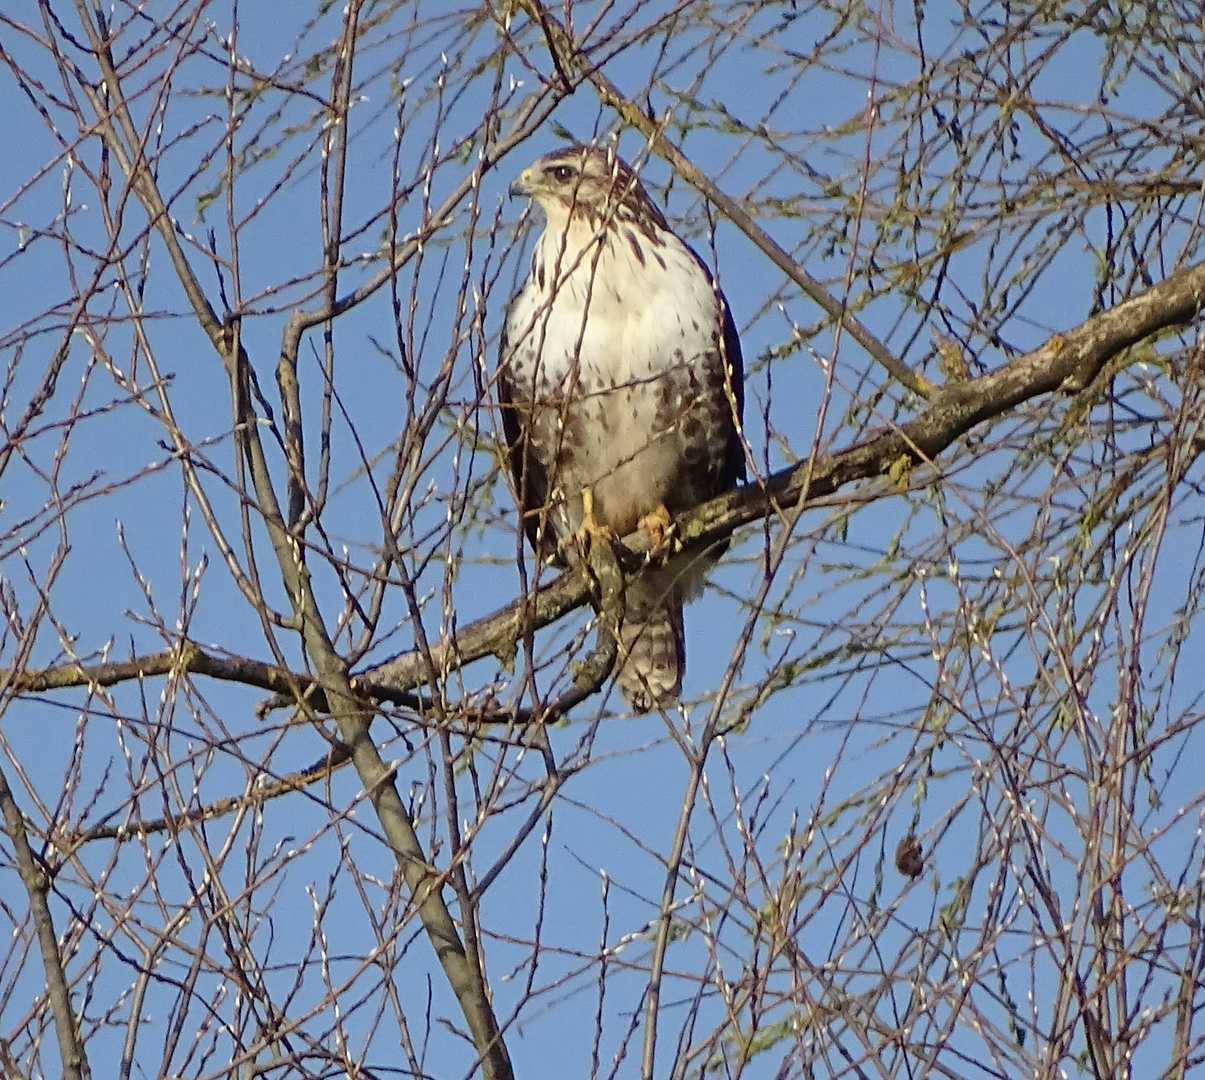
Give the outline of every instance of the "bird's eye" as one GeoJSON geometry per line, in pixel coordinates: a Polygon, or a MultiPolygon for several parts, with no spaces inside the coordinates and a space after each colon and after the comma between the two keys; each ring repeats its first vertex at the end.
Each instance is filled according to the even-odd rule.
{"type": "Polygon", "coordinates": [[[563,184],[568,182],[574,176],[574,170],[570,167],[566,165],[558,165],[553,167],[549,170],[554,180],[559,183],[563,184]]]}

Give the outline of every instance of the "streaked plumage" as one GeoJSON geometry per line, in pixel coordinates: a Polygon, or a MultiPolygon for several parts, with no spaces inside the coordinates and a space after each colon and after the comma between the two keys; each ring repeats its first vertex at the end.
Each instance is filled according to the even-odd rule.
{"type": "MultiPolygon", "coordinates": [[[[544,210],[547,225],[536,244],[529,279],[510,307],[504,333],[497,391],[527,533],[538,553],[564,555],[572,546],[555,544],[577,534],[583,523],[583,489],[592,491],[595,521],[623,537],[662,506],[673,516],[735,486],[745,475],[739,431],[743,374],[739,344],[732,318],[704,263],[670,228],[627,164],[604,150],[576,145],[539,158],[512,186],[510,193],[528,195],[544,210]]],[[[680,693],[685,662],[682,604],[699,592],[722,547],[677,553],[664,568],[645,568],[626,582],[616,683],[637,712],[672,704],[680,693]]]]}

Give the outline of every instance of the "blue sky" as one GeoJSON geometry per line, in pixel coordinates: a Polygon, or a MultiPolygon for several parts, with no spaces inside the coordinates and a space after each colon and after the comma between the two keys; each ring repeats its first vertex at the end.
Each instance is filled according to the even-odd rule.
{"type": "MultiPolygon", "coordinates": [[[[560,769],[575,773],[481,904],[489,975],[519,1075],[554,1076],[636,1075],[647,959],[691,750],[725,668],[740,665],[728,708],[765,699],[712,753],[691,827],[660,1023],[659,1073],[694,1075],[718,1053],[733,1070],[734,1039],[705,1043],[763,970],[761,1022],[784,1030],[743,1074],[775,1078],[794,1048],[810,1047],[817,1075],[857,1075],[842,1054],[865,1013],[900,1023],[923,968],[935,1003],[912,1037],[950,1043],[984,1065],[966,1075],[1018,1075],[1033,1038],[993,1072],[971,1009],[953,1007],[959,966],[922,959],[945,948],[978,976],[977,1015],[1044,1029],[1055,1013],[1062,976],[1032,884],[1039,863],[1057,884],[1065,923],[1092,937],[1078,844],[1101,799],[1069,700],[1105,730],[1132,676],[1154,727],[1182,725],[1141,781],[1163,800],[1131,828],[1151,837],[1151,859],[1199,871],[1200,784],[1190,775],[1200,677],[1172,666],[1176,619],[1193,628],[1201,519],[1192,489],[1176,488],[1170,527],[1136,512],[1112,539],[1085,512],[1123,467],[1174,427],[1179,391],[1154,352],[1092,416],[1107,438],[1058,437],[1065,402],[1039,402],[951,452],[945,477],[893,495],[871,486],[802,518],[744,651],[740,633],[783,522],[748,529],[687,616],[689,710],[668,717],[622,718],[616,694],[595,698],[547,735],[560,769]],[[1124,573],[1136,591],[1153,580],[1131,657],[1123,604],[1094,611],[1124,573]],[[895,843],[914,826],[933,853],[915,883],[890,868],[895,843]],[[857,999],[822,1037],[808,1018],[826,978],[857,999]],[[1011,753],[1045,781],[1019,792],[999,763],[1011,753]],[[938,916],[974,880],[961,929],[938,916]],[[1051,584],[1059,565],[1084,566],[1072,594],[1051,584]],[[1066,656],[1092,677],[1068,690],[1066,656]],[[598,994],[600,941],[608,947],[605,995],[598,994]],[[1059,841],[1035,852],[1027,827],[1059,841]]],[[[950,337],[973,375],[1088,318],[1106,266],[1112,303],[1142,268],[1156,280],[1197,249],[1192,202],[1169,204],[1156,227],[1147,208],[1078,197],[1075,184],[1194,178],[1195,140],[1140,49],[1132,66],[1108,67],[1102,38],[1039,20],[1006,35],[994,4],[963,22],[956,5],[928,5],[921,37],[928,63],[946,62],[919,113],[913,95],[922,56],[910,6],[840,29],[815,6],[709,7],[700,31],[662,4],[573,5],[609,78],[667,122],[671,137],[836,296],[847,294],[866,324],[907,364],[939,382],[939,342],[950,337]]],[[[94,344],[65,318],[107,239],[96,192],[10,76],[1,89],[10,151],[0,156],[0,350],[9,375],[3,417],[11,426],[60,342],[71,350],[55,399],[3,478],[3,579],[28,619],[63,534],[29,525],[47,499],[47,476],[89,495],[66,513],[68,546],[29,663],[155,652],[181,633],[209,648],[271,660],[262,625],[228,574],[154,417],[119,387],[94,344]]],[[[220,1075],[234,1040],[218,1026],[191,1057],[169,1037],[247,1014],[229,977],[215,877],[283,1010],[332,1053],[338,1044],[322,971],[352,981],[339,995],[349,1055],[384,1074],[399,1060],[396,1023],[374,1021],[382,937],[401,954],[392,983],[415,1031],[428,1012],[462,1023],[415,919],[396,923],[393,864],[350,769],[329,783],[170,838],[85,848],[61,876],[60,931],[82,910],[75,970],[92,972],[93,1071],[123,1043],[126,1005],[96,1020],[136,980],[138,948],[194,890],[207,898],[158,961],[135,1057],[140,1074],[220,1075]],[[207,958],[194,997],[174,998],[199,942],[207,958]],[[112,930],[120,945],[94,970],[89,941],[112,930]]],[[[492,373],[505,303],[524,276],[531,222],[505,192],[513,175],[564,138],[610,138],[617,121],[587,87],[561,102],[395,277],[334,323],[335,389],[330,500],[321,523],[335,555],[367,573],[382,545],[375,485],[384,483],[407,412],[392,293],[414,320],[401,333],[422,397],[447,359],[452,389],[414,477],[413,524],[399,538],[433,639],[517,597],[515,516],[504,484],[487,486],[496,424],[477,380],[492,373]]],[[[152,133],[160,185],[212,304],[242,296],[242,338],[277,416],[275,366],[288,316],[319,303],[322,111],[330,65],[304,62],[337,38],[341,9],[241,6],[236,50],[268,83],[237,77],[245,114],[232,142],[241,157],[228,219],[223,182],[229,7],[211,6],[156,113],[161,74],[178,48],[121,10],[133,113],[152,133]]],[[[256,719],[261,693],[200,679],[186,688],[158,680],[100,695],[54,694],[12,702],[2,731],[27,815],[77,827],[154,816],[241,792],[322,757],[326,743],[281,711],[256,719]]],[[[472,65],[498,47],[495,25],[432,3],[368,11],[349,128],[341,296],[382,272],[395,178],[415,189],[396,209],[401,241],[476,167],[481,116],[496,92],[505,131],[550,65],[530,31],[500,69],[472,65]]],[[[771,470],[849,443],[919,407],[845,336],[810,331],[820,314],[738,231],[653,158],[643,180],[719,276],[743,332],[750,458],[771,470]]],[[[455,784],[475,875],[485,874],[533,807],[545,766],[530,744],[452,741],[453,754],[401,712],[373,726],[437,865],[448,860],[447,783],[455,784]]],[[[125,271],[140,283],[144,328],[182,430],[213,466],[203,480],[225,530],[240,534],[228,383],[138,205],[109,198],[124,214],[125,271]]],[[[113,317],[102,352],[147,389],[148,364],[110,267],[87,308],[113,317]]],[[[542,686],[566,684],[583,614],[535,636],[542,686]]],[[[323,341],[317,329],[303,339],[299,367],[312,467],[319,439],[323,341]]],[[[395,588],[361,667],[414,647],[414,628],[395,588]]],[[[42,975],[32,955],[3,974],[11,999],[0,1032],[21,1046],[23,1009],[42,975]]],[[[511,702],[523,668],[487,659],[464,670],[466,690],[511,702]]],[[[43,88],[58,87],[44,49],[9,22],[0,42],[43,88]]],[[[472,1058],[437,1021],[423,1063],[430,1076],[465,1075],[472,1058]]],[[[99,144],[57,107],[46,114],[87,170],[101,167],[99,144]]],[[[315,555],[316,588],[332,623],[343,602],[335,572],[315,555]]],[[[252,527],[268,598],[288,607],[262,528],[252,527]]],[[[1162,889],[1138,858],[1126,866],[1128,898],[1162,889]]],[[[1140,1050],[1164,1066],[1171,1020],[1160,1020],[1140,1050]]],[[[0,895],[18,913],[24,894],[6,865],[0,895]]],[[[286,661],[305,665],[294,637],[277,633],[286,661]]],[[[642,139],[622,131],[621,152],[643,162],[642,139]]],[[[1158,1004],[1161,975],[1132,998],[1158,1004]]],[[[39,25],[32,2],[6,17],[39,25]]]]}

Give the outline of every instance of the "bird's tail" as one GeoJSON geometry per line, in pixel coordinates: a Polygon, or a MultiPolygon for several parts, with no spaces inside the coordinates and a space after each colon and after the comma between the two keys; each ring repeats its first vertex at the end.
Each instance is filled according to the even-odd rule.
{"type": "Polygon", "coordinates": [[[626,701],[637,713],[646,713],[656,708],[669,707],[677,701],[681,691],[686,661],[682,601],[675,596],[662,594],[653,604],[634,602],[629,589],[628,603],[619,633],[619,655],[615,681],[626,701]]]}

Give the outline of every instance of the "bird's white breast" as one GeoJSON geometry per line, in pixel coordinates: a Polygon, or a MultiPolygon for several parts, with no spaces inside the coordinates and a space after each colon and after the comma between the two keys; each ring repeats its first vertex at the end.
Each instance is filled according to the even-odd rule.
{"type": "Polygon", "coordinates": [[[619,385],[655,376],[681,364],[680,350],[689,363],[691,350],[702,352],[714,346],[709,331],[719,322],[718,302],[707,275],[687,247],[672,233],[660,232],[658,246],[644,238],[642,263],[624,234],[635,227],[621,224],[602,244],[590,243],[596,233],[590,227],[574,226],[561,252],[564,235],[545,230],[532,266],[543,266],[543,284],[533,278],[512,309],[507,326],[511,345],[528,344],[516,352],[517,374],[538,358],[544,377],[558,380],[569,376],[576,366],[579,378],[589,384],[619,385]]]}

